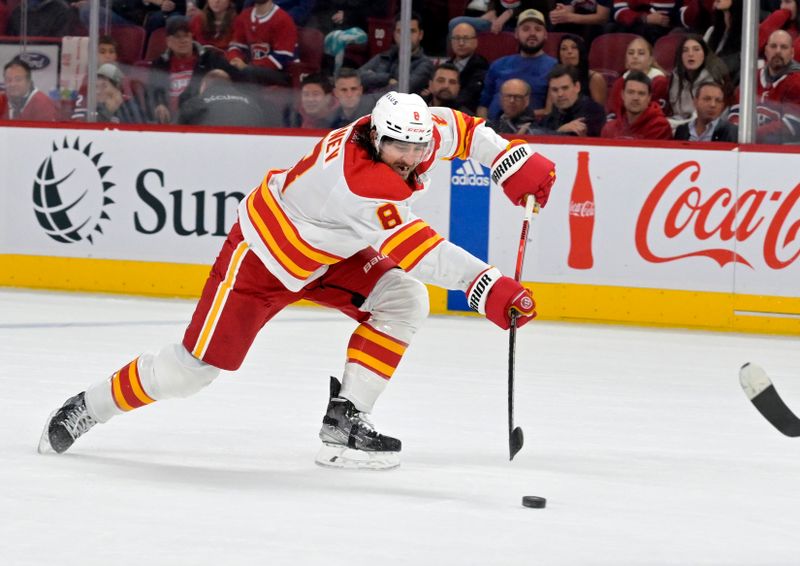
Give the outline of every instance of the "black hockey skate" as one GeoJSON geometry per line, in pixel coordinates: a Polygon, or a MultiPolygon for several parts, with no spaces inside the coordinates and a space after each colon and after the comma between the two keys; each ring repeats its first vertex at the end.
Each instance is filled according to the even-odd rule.
{"type": "Polygon", "coordinates": [[[399,466],[399,453],[401,449],[401,440],[377,433],[369,419],[369,415],[356,409],[352,402],[339,396],[341,385],[337,379],[331,377],[330,388],[330,397],[327,409],[319,435],[323,443],[315,461],[322,466],[344,468],[387,469],[399,466]]]}
{"type": "Polygon", "coordinates": [[[67,400],[62,407],[51,414],[44,428],[38,448],[39,454],[53,451],[60,454],[68,450],[77,439],[98,422],[88,413],[85,402],[85,392],[81,392],[67,400]]]}

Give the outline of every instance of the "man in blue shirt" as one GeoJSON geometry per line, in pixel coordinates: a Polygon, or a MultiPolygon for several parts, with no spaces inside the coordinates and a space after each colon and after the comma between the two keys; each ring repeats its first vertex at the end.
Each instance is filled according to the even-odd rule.
{"type": "Polygon", "coordinates": [[[556,60],[542,51],[547,35],[544,15],[536,9],[527,9],[519,15],[515,32],[519,45],[519,54],[502,57],[491,64],[487,73],[477,113],[482,118],[496,119],[501,113],[499,92],[501,85],[506,81],[513,78],[524,80],[531,86],[530,107],[533,111],[544,108],[547,94],[547,76],[552,67],[556,64],[556,60]]]}

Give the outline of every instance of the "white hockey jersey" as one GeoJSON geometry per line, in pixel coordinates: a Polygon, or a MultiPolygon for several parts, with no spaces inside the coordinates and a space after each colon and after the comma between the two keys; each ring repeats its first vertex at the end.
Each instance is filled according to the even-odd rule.
{"type": "Polygon", "coordinates": [[[407,182],[384,163],[375,161],[355,139],[357,128],[370,122],[368,115],[346,127],[332,131],[318,142],[313,150],[289,169],[269,171],[261,185],[250,193],[239,205],[239,219],[245,240],[265,265],[289,290],[297,291],[324,273],[328,266],[336,263],[369,246],[394,260],[397,264],[422,282],[449,289],[464,290],[487,265],[461,248],[447,241],[425,222],[410,211],[411,203],[428,189],[428,173],[438,160],[471,157],[488,167],[509,144],[477,118],[446,108],[431,108],[434,124],[432,156],[416,168],[418,176],[411,175],[407,182]]]}

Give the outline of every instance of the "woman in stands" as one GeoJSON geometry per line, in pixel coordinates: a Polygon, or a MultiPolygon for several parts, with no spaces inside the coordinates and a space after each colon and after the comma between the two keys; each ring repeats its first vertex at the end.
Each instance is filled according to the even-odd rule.
{"type": "Polygon", "coordinates": [[[589,96],[600,105],[605,106],[607,98],[607,84],[603,75],[589,69],[588,51],[582,38],[573,34],[566,34],[560,39],[557,57],[560,64],[573,67],[578,71],[581,88],[581,93],[589,96]]]}
{"type": "Polygon", "coordinates": [[[614,82],[607,104],[607,113],[619,116],[622,109],[622,93],[624,82],[630,71],[636,70],[644,73],[651,79],[651,99],[659,104],[663,110],[667,107],[669,83],[667,76],[655,60],[652,45],[643,38],[639,37],[629,43],[626,50],[625,73],[614,82]]]}
{"type": "Polygon", "coordinates": [[[721,85],[726,93],[730,92],[730,83],[727,69],[722,61],[711,51],[702,37],[692,34],[687,34],[677,47],[675,57],[675,66],[670,78],[669,95],[669,112],[666,113],[673,128],[690,120],[695,110],[693,101],[694,87],[702,82],[711,81],[721,85]]]}
{"type": "Polygon", "coordinates": [[[236,12],[231,0],[208,0],[204,8],[191,19],[190,26],[194,40],[205,46],[211,46],[226,51],[233,36],[233,23],[236,16],[236,12]]]}
{"type": "Polygon", "coordinates": [[[743,0],[715,0],[712,15],[712,25],[708,29],[704,37],[711,51],[720,58],[727,68],[730,75],[732,85],[737,85],[739,81],[741,54],[742,20],[743,0]]]}
{"type": "Polygon", "coordinates": [[[782,29],[788,32],[795,41],[800,33],[800,21],[798,21],[797,0],[781,0],[779,9],[770,14],[759,26],[758,42],[759,50],[759,54],[762,54],[769,37],[773,32],[782,29]]]}

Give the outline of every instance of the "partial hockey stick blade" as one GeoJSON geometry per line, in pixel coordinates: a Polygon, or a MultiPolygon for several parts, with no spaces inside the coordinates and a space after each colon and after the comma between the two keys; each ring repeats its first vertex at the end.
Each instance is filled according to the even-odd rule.
{"type": "Polygon", "coordinates": [[[519,427],[515,427],[511,432],[509,436],[509,446],[510,460],[513,460],[514,456],[520,451],[523,446],[524,442],[524,437],[522,429],[519,427]]]}
{"type": "Polygon", "coordinates": [[[800,420],[783,401],[765,371],[759,366],[749,363],[745,363],[740,370],[740,383],[745,393],[756,408],[765,418],[769,422],[783,434],[790,437],[800,437],[800,420]]]}

